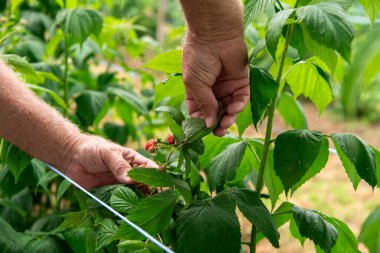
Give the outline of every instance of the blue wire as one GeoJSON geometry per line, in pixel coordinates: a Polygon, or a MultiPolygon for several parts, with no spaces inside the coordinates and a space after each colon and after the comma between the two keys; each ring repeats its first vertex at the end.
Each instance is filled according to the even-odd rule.
{"type": "Polygon", "coordinates": [[[144,230],[132,222],[108,205],[88,191],[86,190],[77,183],[52,166],[48,164],[46,164],[50,169],[56,173],[61,176],[87,195],[95,201],[97,202],[105,208],[124,221],[149,240],[163,250],[168,253],[175,253],[175,252],[171,250],[156,239],[144,230]]]}

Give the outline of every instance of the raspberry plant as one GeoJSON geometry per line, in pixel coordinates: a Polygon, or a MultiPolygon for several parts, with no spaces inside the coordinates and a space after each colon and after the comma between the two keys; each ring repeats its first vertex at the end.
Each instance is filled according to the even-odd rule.
{"type": "MultiPolygon", "coordinates": [[[[230,134],[222,138],[213,136],[202,119],[188,118],[183,107],[184,91],[181,70],[182,52],[178,50],[160,54],[144,66],[168,74],[166,80],[156,85],[153,104],[156,119],[163,119],[171,134],[167,136],[152,136],[152,132],[145,133],[149,140],[144,147],[159,164],[159,169],[134,168],[127,174],[136,181],[136,185],[112,185],[93,190],[97,196],[177,252],[239,252],[244,244],[254,253],[260,240],[267,240],[276,248],[280,247],[278,229],[289,221],[291,234],[302,243],[307,239],[313,240],[317,252],[359,252],[357,240],[348,226],[338,219],[314,210],[309,210],[289,202],[278,203],[280,194],[285,193],[288,197],[324,168],[329,157],[329,143],[335,147],[345,170],[355,189],[362,179],[373,187],[380,186],[380,152],[357,136],[346,133],[323,133],[309,130],[301,105],[295,100],[300,96],[310,99],[321,114],[333,99],[332,85],[341,80],[340,72],[344,64],[350,64],[352,43],[355,33],[346,13],[352,2],[348,0],[339,1],[317,0],[289,0],[283,1],[245,0],[245,23],[247,27],[247,42],[255,41],[255,47],[250,50],[250,80],[251,94],[250,103],[237,119],[238,136],[230,134]],[[253,17],[258,17],[266,8],[272,12],[261,40],[254,41],[251,24],[253,17]],[[292,130],[272,137],[273,119],[277,111],[292,130]],[[252,225],[250,240],[243,242],[236,208],[252,225]],[[264,122],[265,138],[243,137],[245,130],[253,124],[257,129],[264,122]],[[273,63],[269,69],[261,60],[270,57],[273,63]]],[[[80,192],[70,188],[68,182],[57,179],[53,173],[45,171],[42,163],[29,157],[7,142],[1,141],[1,194],[9,197],[0,200],[1,211],[0,226],[0,252],[39,252],[49,249],[58,252],[162,252],[157,247],[80,192]],[[55,212],[48,214],[40,209],[41,216],[31,222],[24,219],[21,225],[13,221],[26,216],[25,210],[32,211],[31,199],[43,199],[47,195],[55,212]],[[62,197],[74,204],[67,209],[59,210],[57,204],[62,197]],[[33,198],[29,188],[37,189],[33,198]],[[57,193],[53,195],[51,188],[58,187],[57,193]],[[10,183],[15,179],[21,180],[15,184],[10,183]]],[[[82,130],[103,135],[122,144],[126,142],[126,131],[133,137],[144,125],[131,129],[135,118],[130,111],[142,117],[153,127],[148,107],[136,93],[118,83],[114,73],[106,72],[94,77],[86,65],[93,54],[81,55],[80,47],[88,49],[96,42],[102,44],[103,56],[110,64],[122,57],[113,51],[114,41],[109,39],[111,31],[101,31],[103,20],[98,12],[85,9],[60,10],[52,28],[56,32],[48,49],[56,47],[57,59],[63,67],[31,65],[18,56],[6,54],[1,56],[28,81],[28,87],[51,97],[45,99],[75,121],[80,123],[82,130]],[[124,122],[123,126],[110,122],[99,124],[107,112],[112,110],[116,112],[124,122]],[[74,84],[88,82],[92,85],[83,89],[74,84]],[[69,109],[71,103],[76,103],[76,111],[72,114],[69,109]]],[[[378,210],[366,220],[360,238],[373,253],[377,251],[371,235],[378,233],[378,210]]],[[[373,21],[380,7],[379,1],[360,0],[373,21]]],[[[0,44],[5,42],[14,24],[1,28],[0,44]]],[[[123,23],[107,20],[108,27],[118,26],[123,23]]],[[[12,43],[4,46],[12,52],[12,43]]]]}

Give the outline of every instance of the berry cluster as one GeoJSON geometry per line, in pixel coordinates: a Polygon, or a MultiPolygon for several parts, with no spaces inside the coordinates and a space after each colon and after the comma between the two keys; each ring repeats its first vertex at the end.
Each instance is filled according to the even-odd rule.
{"type": "MultiPolygon", "coordinates": [[[[151,139],[147,141],[145,145],[145,149],[150,153],[154,154],[159,148],[162,144],[166,145],[159,139],[151,139]]],[[[167,144],[170,145],[174,145],[175,143],[175,137],[171,134],[170,133],[167,137],[167,144]]]]}

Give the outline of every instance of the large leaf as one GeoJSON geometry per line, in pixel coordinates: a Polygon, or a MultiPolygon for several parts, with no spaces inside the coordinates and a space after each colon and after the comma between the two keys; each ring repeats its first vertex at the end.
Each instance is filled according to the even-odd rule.
{"type": "Polygon", "coordinates": [[[240,137],[241,137],[246,129],[253,123],[252,120],[251,106],[249,102],[243,110],[243,111],[239,113],[236,120],[236,124],[238,128],[238,132],[240,137]]]}
{"type": "Polygon", "coordinates": [[[247,146],[247,142],[243,142],[235,143],[230,145],[222,152],[211,161],[211,165],[208,173],[210,184],[211,190],[217,189],[223,186],[227,182],[234,179],[236,174],[236,170],[238,169],[245,152],[247,146]]]}
{"type": "Polygon", "coordinates": [[[310,98],[317,107],[320,114],[332,100],[333,98],[331,89],[329,84],[319,72],[316,66],[311,63],[307,62],[299,62],[288,71],[284,76],[282,86],[286,82],[290,87],[293,92],[294,96],[297,97],[302,94],[306,97],[310,98]]]}
{"type": "Polygon", "coordinates": [[[183,121],[182,122],[182,127],[185,137],[185,141],[189,143],[199,140],[207,135],[212,132],[212,128],[207,128],[205,121],[201,118],[188,118],[183,121]]]}
{"type": "Polygon", "coordinates": [[[168,73],[182,73],[182,51],[180,50],[175,50],[163,53],[156,56],[151,60],[147,63],[146,62],[145,67],[155,70],[168,73]]]}
{"type": "Polygon", "coordinates": [[[268,210],[260,199],[260,195],[256,192],[246,189],[231,188],[228,192],[230,196],[236,204],[239,209],[249,221],[259,229],[269,240],[274,247],[279,248],[279,234],[272,218],[268,210]]]}
{"type": "Polygon", "coordinates": [[[157,187],[170,187],[174,186],[173,178],[166,172],[164,171],[160,171],[156,169],[144,168],[136,168],[128,171],[128,176],[135,181],[141,183],[143,183],[150,186],[157,187]]]}
{"type": "Polygon", "coordinates": [[[307,122],[304,111],[301,104],[295,99],[294,99],[292,95],[284,91],[281,95],[279,103],[277,108],[281,116],[285,122],[287,126],[291,126],[295,129],[306,129],[307,127],[307,122]]]}
{"type": "MultiPolygon", "coordinates": [[[[274,168],[277,174],[280,178],[284,186],[286,193],[287,193],[289,189],[298,183],[307,172],[311,169],[317,158],[323,141],[323,137],[322,133],[301,129],[299,130],[294,130],[283,133],[276,138],[274,152],[274,168]]],[[[323,163],[315,165],[319,167],[324,167],[323,163]]]]}
{"type": "Polygon", "coordinates": [[[318,214],[312,211],[308,210],[295,206],[293,206],[292,209],[293,215],[301,235],[314,241],[315,244],[320,246],[327,253],[331,252],[331,248],[336,244],[338,233],[337,229],[331,224],[325,220],[318,214]]]}
{"type": "Polygon", "coordinates": [[[372,148],[366,143],[358,137],[352,134],[344,134],[333,134],[332,137],[334,144],[336,148],[349,177],[351,178],[349,171],[350,171],[349,166],[354,166],[358,175],[374,188],[377,184],[376,165],[376,161],[375,154],[372,148]]]}
{"type": "Polygon", "coordinates": [[[354,37],[354,30],[343,9],[338,5],[334,3],[319,3],[321,4],[310,5],[302,7],[297,10],[297,15],[302,21],[305,27],[314,40],[321,44],[338,52],[348,61],[350,61],[351,44],[354,37]]]}
{"type": "Polygon", "coordinates": [[[139,113],[143,115],[144,115],[148,114],[148,110],[146,106],[141,100],[141,98],[134,93],[129,91],[123,90],[119,88],[110,88],[106,91],[109,93],[115,95],[121,99],[126,103],[136,110],[139,113]]]}
{"type": "Polygon", "coordinates": [[[10,67],[16,72],[21,74],[23,78],[27,79],[31,77],[36,77],[37,75],[36,71],[35,70],[32,65],[31,65],[25,60],[21,57],[17,55],[11,54],[4,54],[0,56],[8,65],[10,67]]]}
{"type": "Polygon", "coordinates": [[[177,125],[181,126],[183,120],[185,120],[185,118],[182,112],[179,110],[175,108],[168,106],[160,106],[155,109],[155,111],[159,112],[163,112],[168,113],[171,117],[177,124],[177,125]]]}
{"type": "Polygon", "coordinates": [[[4,140],[2,141],[1,150],[1,154],[0,158],[3,165],[7,165],[9,169],[15,178],[16,183],[18,179],[22,172],[26,169],[27,165],[31,162],[32,158],[28,155],[12,144],[4,140]]]}
{"type": "Polygon", "coordinates": [[[250,98],[251,108],[253,123],[257,129],[258,123],[262,118],[267,108],[270,103],[276,96],[279,85],[278,84],[267,71],[264,70],[257,67],[251,66],[250,71],[250,98]]]}
{"type": "Polygon", "coordinates": [[[176,236],[175,251],[183,253],[198,253],[209,252],[222,253],[239,252],[240,248],[240,238],[241,238],[239,222],[235,213],[235,206],[225,194],[221,194],[213,199],[208,199],[194,203],[191,207],[181,212],[177,218],[175,230],[176,236]]]}
{"type": "Polygon", "coordinates": [[[380,206],[378,206],[369,216],[365,221],[363,225],[362,226],[361,231],[359,237],[359,241],[363,242],[370,252],[371,253],[375,253],[379,252],[380,248],[380,206]]]}
{"type": "Polygon", "coordinates": [[[276,1],[274,0],[246,0],[244,6],[244,22],[245,26],[247,26],[252,22],[253,18],[257,16],[263,12],[276,1]]]}
{"type": "Polygon", "coordinates": [[[361,3],[368,14],[372,23],[374,23],[376,19],[377,15],[380,10],[380,1],[378,0],[359,0],[360,4],[361,3]]]}
{"type": "Polygon", "coordinates": [[[107,219],[102,220],[99,225],[97,229],[97,250],[99,250],[104,247],[111,243],[113,240],[114,235],[118,227],[111,219],[105,218],[107,219]]]}
{"type": "Polygon", "coordinates": [[[112,193],[110,200],[110,204],[112,208],[113,208],[117,211],[123,213],[129,213],[138,203],[140,201],[137,195],[134,191],[127,187],[122,186],[118,186],[112,193]]]}
{"type": "Polygon", "coordinates": [[[155,107],[166,98],[171,97],[184,97],[185,92],[183,80],[182,76],[172,75],[174,76],[171,76],[167,79],[155,86],[155,90],[154,107],[155,107]]]}
{"type": "Polygon", "coordinates": [[[92,34],[98,36],[101,30],[103,25],[103,21],[102,17],[100,13],[96,11],[87,9],[64,9],[58,13],[57,18],[57,22],[61,27],[64,33],[67,37],[70,42],[77,42],[82,43],[92,34]]]}
{"type": "Polygon", "coordinates": [[[77,105],[76,112],[76,114],[82,124],[86,127],[92,124],[101,112],[107,100],[107,96],[103,93],[104,92],[87,90],[87,91],[82,92],[79,96],[75,98],[75,101],[77,105]]]}
{"type": "Polygon", "coordinates": [[[267,31],[265,37],[266,41],[266,45],[268,49],[274,60],[276,60],[276,55],[277,47],[279,40],[279,39],[282,34],[283,28],[285,25],[289,17],[293,14],[294,10],[295,9],[287,9],[279,12],[272,16],[272,17],[268,25],[267,31]]]}
{"type": "MultiPolygon", "coordinates": [[[[138,203],[136,207],[132,210],[128,218],[137,225],[152,235],[159,233],[169,224],[176,202],[176,191],[172,190],[169,190],[152,196],[145,199],[138,203]]],[[[115,235],[115,239],[121,239],[119,238],[134,240],[143,240],[144,236],[140,235],[136,230],[127,224],[122,224],[124,225],[120,226],[115,235]]]]}

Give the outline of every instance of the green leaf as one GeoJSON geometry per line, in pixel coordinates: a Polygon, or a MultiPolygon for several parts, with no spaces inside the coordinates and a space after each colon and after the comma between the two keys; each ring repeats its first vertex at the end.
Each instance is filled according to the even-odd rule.
{"type": "Polygon", "coordinates": [[[275,15],[274,14],[270,20],[265,37],[266,41],[266,45],[268,49],[274,60],[276,60],[276,53],[279,40],[280,36],[282,36],[283,27],[285,26],[287,21],[292,14],[293,14],[295,10],[293,9],[287,9],[277,12],[275,15]]]}
{"type": "Polygon", "coordinates": [[[182,122],[182,128],[185,136],[185,140],[188,144],[201,139],[207,135],[212,132],[212,128],[207,128],[205,121],[201,118],[188,118],[183,121],[182,122]]]}
{"type": "Polygon", "coordinates": [[[16,235],[16,231],[1,217],[0,218],[0,249],[2,248],[5,250],[15,248],[17,243],[18,239],[16,235]]]}
{"type": "Polygon", "coordinates": [[[106,95],[102,92],[98,91],[87,90],[83,92],[80,95],[74,99],[77,105],[76,111],[76,115],[80,121],[82,125],[86,127],[92,125],[96,118],[100,113],[101,112],[103,107],[106,103],[107,99],[106,95]]]}
{"type": "Polygon", "coordinates": [[[127,141],[128,137],[128,130],[127,126],[111,122],[106,122],[103,127],[103,131],[109,139],[120,144],[120,145],[124,145],[127,141]]]}
{"type": "Polygon", "coordinates": [[[192,193],[190,187],[187,182],[184,181],[180,179],[175,179],[174,182],[175,187],[181,194],[184,198],[186,202],[186,207],[190,205],[192,202],[192,193]]]}
{"type": "Polygon", "coordinates": [[[326,137],[322,137],[322,143],[319,150],[318,154],[311,167],[310,168],[302,178],[295,184],[291,187],[292,194],[307,181],[319,173],[326,165],[328,160],[329,154],[329,143],[326,137]]]}
{"type": "Polygon", "coordinates": [[[182,73],[182,50],[173,50],[168,52],[167,52],[160,54],[159,54],[147,63],[144,66],[151,69],[163,72],[170,73],[182,73]]]}
{"type": "Polygon", "coordinates": [[[266,71],[257,67],[251,66],[250,69],[250,98],[251,108],[253,123],[257,130],[257,124],[262,118],[268,106],[272,100],[277,96],[277,92],[279,87],[278,83],[274,80],[270,74],[266,71]]]}
{"type": "Polygon", "coordinates": [[[277,108],[281,116],[285,122],[287,126],[290,126],[295,129],[307,129],[307,122],[304,111],[301,104],[290,94],[287,92],[283,92],[281,95],[277,108]]]}
{"type": "Polygon", "coordinates": [[[105,247],[110,244],[113,240],[114,235],[118,227],[113,221],[113,220],[106,218],[100,222],[99,227],[97,227],[97,251],[105,247]]]}
{"type": "Polygon", "coordinates": [[[14,13],[20,4],[24,2],[24,0],[12,0],[10,1],[11,9],[11,13],[14,13]]]}
{"type": "Polygon", "coordinates": [[[69,181],[65,180],[63,180],[59,186],[57,192],[57,204],[61,198],[62,198],[69,188],[70,188],[71,184],[69,181]]]}
{"type": "MultiPolygon", "coordinates": [[[[155,107],[166,98],[171,97],[177,97],[184,98],[185,90],[182,76],[178,76],[174,75],[169,77],[169,78],[155,86],[155,93],[154,104],[153,106],[155,107]]],[[[183,100],[182,98],[181,101],[183,100]]]]}
{"type": "Polygon", "coordinates": [[[136,253],[162,253],[162,249],[152,243],[139,241],[137,240],[126,240],[121,242],[117,245],[119,249],[127,250],[125,251],[117,251],[120,253],[122,252],[127,253],[131,252],[136,253]]]}
{"type": "Polygon", "coordinates": [[[32,65],[31,65],[21,57],[17,55],[9,54],[3,54],[5,55],[1,55],[1,57],[9,66],[13,70],[18,73],[19,73],[26,79],[29,77],[37,77],[37,74],[35,70],[32,65]]]}
{"type": "MultiPolygon", "coordinates": [[[[333,134],[332,137],[335,147],[337,150],[341,160],[351,180],[351,177],[349,172],[351,169],[345,166],[349,167],[352,165],[356,170],[357,174],[369,184],[373,187],[377,185],[376,162],[375,153],[371,147],[361,139],[353,134],[344,133],[342,134],[333,134]]],[[[353,184],[356,181],[352,180],[353,184]]],[[[356,188],[355,183],[354,186],[356,188]]]]}
{"type": "Polygon", "coordinates": [[[51,96],[56,103],[60,106],[65,109],[67,109],[67,107],[63,99],[56,93],[52,90],[48,89],[44,87],[39,86],[31,84],[25,84],[28,88],[33,90],[35,91],[44,92],[51,96]]]}
{"type": "MultiPolygon", "coordinates": [[[[159,233],[169,224],[176,202],[176,191],[172,190],[169,190],[152,196],[142,200],[137,205],[132,211],[128,218],[130,220],[143,229],[152,235],[159,233]]],[[[122,224],[117,231],[114,238],[119,239],[121,238],[131,240],[143,240],[144,236],[140,235],[135,229],[126,224],[122,224]]]]}
{"type": "Polygon", "coordinates": [[[317,107],[320,114],[332,100],[333,98],[332,92],[329,83],[320,75],[316,66],[308,62],[300,62],[295,65],[284,75],[282,85],[286,82],[290,87],[293,93],[296,98],[302,94],[306,97],[310,98],[317,107]]]}
{"type": "Polygon", "coordinates": [[[235,213],[235,206],[225,194],[219,194],[213,199],[208,199],[194,203],[191,207],[185,210],[180,213],[176,222],[175,232],[176,234],[175,251],[183,253],[192,253],[215,252],[222,253],[239,252],[240,248],[240,238],[241,238],[239,222],[235,213]]]}
{"type": "Polygon", "coordinates": [[[17,182],[22,172],[26,169],[28,164],[31,162],[32,158],[27,154],[22,151],[17,147],[10,143],[4,140],[2,142],[0,156],[1,163],[4,165],[7,165],[10,171],[13,175],[15,177],[15,181],[17,182]]]}
{"type": "Polygon", "coordinates": [[[238,128],[238,132],[240,137],[241,137],[246,129],[253,123],[252,120],[251,106],[250,103],[248,103],[242,112],[238,113],[237,119],[236,120],[236,124],[238,128]]]}
{"type": "Polygon", "coordinates": [[[143,115],[147,115],[148,114],[148,110],[146,106],[141,100],[141,98],[134,93],[130,91],[123,90],[119,88],[116,88],[112,87],[107,90],[108,93],[114,95],[118,97],[127,104],[131,106],[135,111],[143,115]]]}
{"type": "Polygon", "coordinates": [[[129,177],[135,181],[141,183],[143,183],[150,186],[157,187],[170,187],[174,186],[173,178],[167,173],[168,172],[162,171],[162,172],[156,169],[146,168],[134,168],[136,169],[129,170],[128,173],[128,177],[129,177]]]}
{"type": "Polygon", "coordinates": [[[363,224],[361,230],[358,241],[365,243],[364,244],[371,253],[374,253],[379,252],[380,246],[380,206],[378,206],[367,218],[363,224]]]}
{"type": "Polygon", "coordinates": [[[325,220],[318,214],[312,211],[308,210],[295,206],[293,206],[292,209],[294,218],[298,227],[299,231],[301,235],[314,241],[314,243],[322,248],[327,253],[331,252],[331,248],[336,244],[338,233],[337,229],[331,224],[325,220]]]}
{"type": "Polygon", "coordinates": [[[354,37],[354,30],[343,9],[338,5],[334,3],[320,3],[322,4],[310,5],[302,7],[297,10],[297,15],[302,21],[304,26],[315,41],[327,47],[335,50],[341,54],[347,61],[350,61],[351,44],[354,37]]]}
{"type": "Polygon", "coordinates": [[[217,189],[223,186],[225,183],[234,179],[236,174],[236,171],[239,167],[244,155],[247,146],[247,142],[243,141],[244,142],[235,143],[230,145],[226,148],[219,155],[212,159],[210,167],[208,173],[210,184],[211,190],[217,189]]]}
{"type": "Polygon", "coordinates": [[[228,190],[230,196],[236,204],[239,209],[249,221],[257,227],[269,240],[274,247],[279,248],[279,234],[272,218],[268,210],[260,199],[260,195],[256,192],[246,189],[233,188],[228,190]]]}
{"type": "Polygon", "coordinates": [[[155,111],[160,112],[164,112],[170,115],[173,120],[180,126],[181,126],[183,120],[185,120],[185,118],[182,112],[179,110],[175,108],[168,106],[160,106],[156,108],[155,111]]]}
{"type": "Polygon", "coordinates": [[[246,0],[244,6],[244,24],[246,27],[252,23],[253,18],[257,16],[263,12],[276,1],[274,0],[246,0]]]}
{"type": "Polygon", "coordinates": [[[64,222],[59,226],[59,229],[75,228],[75,229],[79,228],[84,227],[89,224],[89,218],[88,214],[83,211],[79,211],[75,212],[69,212],[61,216],[64,218],[64,222]]]}
{"type": "MultiPolygon", "coordinates": [[[[323,141],[323,137],[322,133],[301,129],[299,130],[292,130],[281,134],[276,138],[274,152],[274,168],[277,174],[280,178],[284,186],[286,193],[304,177],[313,166],[319,154],[323,141]]],[[[324,165],[323,163],[314,165],[319,168],[324,165]]]]}
{"type": "Polygon", "coordinates": [[[103,24],[103,19],[100,13],[94,10],[86,9],[63,9],[58,13],[57,17],[57,21],[68,40],[72,43],[78,42],[82,44],[91,34],[97,36],[100,34],[103,24]]]}
{"type": "Polygon", "coordinates": [[[211,135],[207,135],[203,140],[205,144],[205,149],[204,154],[199,157],[199,161],[203,169],[208,169],[210,165],[212,159],[225,149],[226,147],[227,146],[233,143],[235,143],[239,141],[239,139],[226,137],[226,136],[222,138],[211,135]]]}
{"type": "Polygon", "coordinates": [[[372,23],[374,23],[376,19],[378,12],[379,14],[380,8],[380,1],[378,0],[359,0],[359,1],[363,6],[365,10],[368,14],[372,23]]]}
{"type": "Polygon", "coordinates": [[[112,208],[113,208],[117,211],[123,213],[129,213],[138,203],[140,201],[137,195],[134,191],[127,187],[122,186],[118,186],[112,193],[110,200],[110,204],[112,208]]]}

